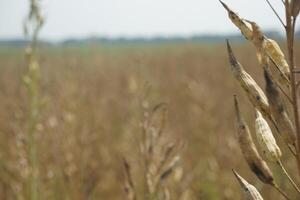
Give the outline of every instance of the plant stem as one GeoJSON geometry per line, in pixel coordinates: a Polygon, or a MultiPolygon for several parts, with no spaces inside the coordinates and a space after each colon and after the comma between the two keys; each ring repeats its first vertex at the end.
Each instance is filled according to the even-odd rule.
{"type": "Polygon", "coordinates": [[[278,160],[277,163],[280,167],[289,180],[290,182],[299,194],[300,194],[300,190],[296,184],[290,176],[282,164],[280,160],[278,160]]]}
{"type": "MultiPolygon", "coordinates": [[[[32,51],[28,62],[28,70],[26,76],[30,81],[26,84],[28,92],[29,100],[28,133],[28,153],[29,157],[30,175],[29,179],[30,195],[30,200],[38,200],[38,174],[39,168],[38,170],[37,150],[36,135],[37,127],[39,120],[39,103],[40,105],[39,96],[39,81],[38,79],[39,75],[39,71],[36,62],[36,58],[35,51],[32,51]]],[[[31,48],[34,49],[33,42],[31,44],[31,48]]]]}
{"type": "Polygon", "coordinates": [[[41,28],[43,24],[43,18],[41,15],[39,6],[37,0],[29,0],[30,4],[30,10],[25,22],[25,30],[27,30],[27,26],[33,27],[32,32],[26,33],[28,31],[25,31],[25,36],[29,36],[30,43],[27,49],[28,50],[26,54],[28,56],[27,71],[24,75],[24,82],[27,89],[29,101],[29,113],[27,125],[28,130],[28,158],[29,162],[30,174],[28,178],[28,184],[29,190],[28,199],[33,200],[39,200],[38,180],[39,182],[39,170],[37,150],[37,143],[36,138],[37,130],[37,126],[39,122],[40,100],[39,91],[40,93],[39,82],[40,72],[38,63],[37,52],[38,35],[41,28]]]}
{"type": "Polygon", "coordinates": [[[299,114],[298,99],[296,83],[296,79],[294,71],[295,67],[294,46],[294,24],[295,20],[292,20],[292,15],[290,9],[290,4],[289,0],[285,0],[286,23],[286,29],[285,27],[287,40],[288,59],[291,75],[290,73],[291,83],[291,93],[292,99],[294,103],[293,106],[294,120],[297,139],[297,156],[298,172],[300,176],[300,153],[299,155],[300,149],[300,133],[299,114]]]}
{"type": "Polygon", "coordinates": [[[270,0],[266,0],[266,1],[276,16],[279,20],[280,22],[283,26],[283,27],[287,27],[286,26],[283,22],[283,20],[282,20],[277,12],[269,1],[270,0]]]}
{"type": "Polygon", "coordinates": [[[283,191],[275,184],[276,185],[271,185],[284,197],[286,198],[284,199],[290,200],[290,198],[286,195],[284,191],[283,191]]]}

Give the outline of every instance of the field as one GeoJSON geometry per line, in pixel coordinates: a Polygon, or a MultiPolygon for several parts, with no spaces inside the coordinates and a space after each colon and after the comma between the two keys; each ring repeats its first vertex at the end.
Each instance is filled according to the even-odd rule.
{"type": "MultiPolygon", "coordinates": [[[[247,120],[253,133],[254,110],[231,74],[225,47],[225,44],[208,44],[183,42],[166,44],[133,44],[75,47],[41,47],[39,51],[41,71],[40,83],[42,100],[40,121],[36,135],[39,172],[39,199],[75,200],[94,199],[125,199],[123,188],[125,178],[122,162],[123,156],[130,162],[133,179],[140,183],[139,152],[139,141],[141,137],[141,122],[149,110],[159,103],[166,102],[168,110],[166,127],[163,134],[165,141],[184,144],[179,165],[182,175],[179,181],[169,178],[176,191],[183,191],[182,199],[241,199],[241,188],[232,173],[232,169],[236,170],[259,189],[266,199],[278,199],[278,193],[268,186],[261,183],[250,171],[241,154],[236,138],[233,95],[238,94],[241,104],[241,109],[247,120]]],[[[0,199],[25,199],[28,194],[28,185],[26,181],[28,174],[26,123],[28,112],[28,96],[21,78],[26,66],[23,49],[2,47],[0,53],[0,199]]],[[[255,48],[245,43],[233,43],[233,47],[239,60],[253,77],[263,77],[255,55],[255,48]]],[[[281,158],[289,171],[297,177],[296,164],[285,147],[280,138],[275,134],[285,157],[281,158]]],[[[295,192],[277,166],[271,166],[279,185],[292,196],[295,192]]],[[[264,79],[257,82],[264,88],[264,79]]]]}

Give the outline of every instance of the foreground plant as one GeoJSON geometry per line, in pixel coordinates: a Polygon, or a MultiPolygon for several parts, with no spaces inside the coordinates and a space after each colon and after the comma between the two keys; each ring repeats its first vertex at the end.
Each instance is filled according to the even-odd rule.
{"type": "MultiPolygon", "coordinates": [[[[242,34],[256,49],[256,55],[260,66],[263,70],[266,83],[266,94],[251,76],[237,60],[228,41],[227,42],[227,49],[232,73],[245,92],[256,111],[256,118],[255,122],[256,136],[263,154],[267,161],[276,163],[282,170],[297,192],[298,199],[300,196],[300,191],[294,177],[288,174],[281,161],[282,152],[274,137],[268,122],[273,125],[276,131],[281,137],[297,160],[299,174],[300,172],[300,137],[299,114],[297,90],[300,82],[297,82],[296,75],[294,49],[294,40],[295,24],[300,8],[300,1],[296,0],[285,0],[281,2],[284,4],[285,10],[286,22],[284,23],[275,10],[270,2],[266,0],[282,24],[286,32],[286,40],[288,52],[287,59],[286,58],[276,41],[271,39],[264,35],[259,26],[254,22],[242,18],[232,10],[223,2],[221,3],[228,13],[230,19],[240,30],[242,34]],[[288,111],[289,109],[293,110],[294,116],[289,116],[288,111]],[[286,101],[290,104],[288,106],[284,105],[286,101]]],[[[249,128],[241,116],[238,105],[237,98],[235,96],[235,109],[237,117],[237,127],[240,146],[244,157],[251,169],[261,181],[272,186],[282,194],[286,199],[290,199],[275,183],[272,173],[267,164],[259,154],[252,139],[249,128]]],[[[249,199],[263,199],[260,195],[254,188],[249,199]]],[[[245,181],[234,171],[235,175],[243,186],[247,185],[245,181]]]]}
{"type": "Polygon", "coordinates": [[[236,96],[234,96],[234,104],[237,121],[237,127],[238,141],[243,155],[247,163],[254,174],[264,183],[269,185],[273,187],[282,195],[287,199],[289,199],[287,195],[281,190],[275,182],[272,172],[267,164],[259,154],[251,135],[250,130],[248,126],[242,117],[239,108],[238,101],[236,96]]]}

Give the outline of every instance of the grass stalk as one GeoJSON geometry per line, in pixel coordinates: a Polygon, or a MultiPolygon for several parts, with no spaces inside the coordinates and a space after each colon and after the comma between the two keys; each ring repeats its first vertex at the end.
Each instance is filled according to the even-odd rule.
{"type": "Polygon", "coordinates": [[[273,185],[272,187],[280,193],[285,199],[290,200],[290,199],[284,191],[280,189],[278,185],[273,185]]]}
{"type": "Polygon", "coordinates": [[[24,76],[24,82],[27,89],[29,100],[29,108],[27,128],[28,140],[28,150],[29,164],[30,172],[28,180],[29,192],[29,200],[39,200],[38,189],[38,174],[39,169],[37,155],[36,131],[39,120],[40,94],[39,96],[39,78],[40,74],[38,61],[37,56],[37,40],[40,29],[43,24],[43,19],[40,12],[40,8],[36,0],[30,0],[30,10],[28,16],[25,21],[24,31],[25,35],[29,37],[30,41],[30,45],[26,48],[27,62],[27,71],[24,76]],[[33,26],[33,30],[29,33],[27,27],[31,26],[33,26]]]}

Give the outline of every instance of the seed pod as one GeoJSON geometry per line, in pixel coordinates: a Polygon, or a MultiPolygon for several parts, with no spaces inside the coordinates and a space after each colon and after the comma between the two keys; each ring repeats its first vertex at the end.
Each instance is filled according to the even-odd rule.
{"type": "Polygon", "coordinates": [[[241,32],[247,40],[251,40],[252,36],[252,31],[251,27],[247,24],[247,22],[240,18],[237,13],[233,12],[224,2],[220,1],[224,8],[227,10],[228,14],[229,17],[234,24],[239,28],[241,32]]]}
{"type": "Polygon", "coordinates": [[[247,21],[249,24],[250,22],[253,31],[252,34],[252,40],[251,40],[256,48],[260,50],[261,52],[264,45],[263,43],[264,41],[264,36],[260,28],[256,23],[251,21],[247,21]]]}
{"type": "Polygon", "coordinates": [[[271,39],[265,39],[265,50],[267,55],[271,58],[278,68],[281,74],[281,77],[284,78],[285,83],[286,82],[289,81],[290,77],[290,71],[289,66],[286,60],[284,55],[276,41],[275,41],[271,39]],[[283,75],[286,77],[282,77],[283,75]],[[289,80],[286,80],[287,79],[289,80]]]}
{"type": "Polygon", "coordinates": [[[227,48],[229,56],[230,63],[231,65],[231,69],[234,75],[234,76],[239,82],[242,88],[243,88],[254,107],[260,110],[266,117],[271,118],[269,105],[268,100],[261,88],[258,85],[250,75],[246,72],[242,66],[236,59],[234,55],[230,46],[229,42],[227,40],[227,48]]]}
{"type": "Polygon", "coordinates": [[[287,144],[293,145],[296,149],[296,137],[295,130],[293,124],[288,115],[282,99],[279,92],[277,87],[273,81],[268,71],[264,70],[264,74],[266,82],[266,93],[269,100],[270,106],[271,111],[275,121],[280,133],[287,144]]]}
{"type": "Polygon", "coordinates": [[[233,171],[233,172],[239,183],[243,190],[245,195],[245,199],[250,200],[263,200],[263,198],[256,188],[252,185],[250,184],[243,178],[234,170],[233,171]]]}
{"type": "Polygon", "coordinates": [[[279,72],[280,76],[278,82],[284,85],[285,85],[289,86],[290,82],[290,72],[289,67],[281,50],[279,46],[275,41],[264,36],[259,26],[254,22],[248,21],[251,24],[253,32],[253,36],[251,41],[254,45],[256,49],[259,62],[263,69],[264,68],[268,68],[269,64],[269,58],[273,61],[277,68],[279,72]]]}
{"type": "Polygon", "coordinates": [[[251,22],[247,20],[244,20],[238,16],[238,14],[234,12],[224,3],[220,1],[223,6],[227,11],[230,19],[240,30],[246,39],[253,43],[256,48],[257,52],[257,56],[259,60],[261,65],[264,67],[268,66],[269,56],[279,70],[280,76],[279,82],[285,85],[289,86],[290,82],[290,74],[289,67],[279,46],[275,41],[267,38],[261,31],[259,27],[255,22],[251,22]]]}
{"type": "Polygon", "coordinates": [[[275,162],[279,160],[280,160],[281,154],[280,148],[278,146],[270,128],[267,122],[263,117],[261,113],[257,110],[256,111],[256,115],[255,126],[257,138],[261,148],[266,157],[269,161],[275,162]]]}
{"type": "Polygon", "coordinates": [[[267,164],[261,157],[258,152],[254,143],[249,129],[248,126],[243,119],[239,110],[238,102],[236,97],[235,95],[234,100],[235,109],[237,120],[237,132],[239,144],[243,155],[247,163],[251,169],[260,180],[265,183],[273,186],[275,185],[274,180],[272,173],[267,164]]]}
{"type": "Polygon", "coordinates": [[[248,21],[251,25],[253,31],[253,35],[252,40],[251,40],[254,45],[256,49],[256,53],[259,63],[262,69],[263,68],[268,68],[269,66],[269,58],[265,52],[265,38],[260,28],[255,22],[249,21],[248,21]]]}

